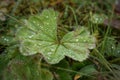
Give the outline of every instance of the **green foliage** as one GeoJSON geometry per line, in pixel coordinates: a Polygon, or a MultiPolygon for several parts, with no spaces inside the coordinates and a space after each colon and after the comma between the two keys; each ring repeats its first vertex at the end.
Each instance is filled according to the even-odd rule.
{"type": "Polygon", "coordinates": [[[114,74],[111,73],[113,72],[109,72],[109,74],[106,74],[107,79],[110,80],[115,80],[113,79],[118,80],[120,79],[120,65],[116,64],[111,64],[111,66],[113,69],[114,74]]]}
{"type": "MultiPolygon", "coordinates": [[[[33,59],[35,58],[30,58],[21,56],[17,56],[16,58],[10,61],[8,65],[4,70],[2,76],[2,80],[15,80],[13,79],[20,80],[53,80],[53,76],[52,73],[47,69],[39,67],[41,66],[37,63],[38,62],[33,59]]],[[[39,62],[40,64],[40,61],[39,62]]]]}
{"type": "MultiPolygon", "coordinates": [[[[93,75],[97,73],[97,71],[94,65],[88,65],[86,66],[81,69],[80,70],[81,73],[83,73],[84,76],[84,74],[89,75],[93,75]]],[[[81,75],[82,75],[83,74],[81,74],[81,75]]]]}
{"type": "Polygon", "coordinates": [[[111,56],[120,57],[120,43],[117,44],[117,42],[114,37],[107,37],[105,41],[104,43],[103,41],[104,47],[105,48],[101,51],[108,56],[111,56]]]}
{"type": "Polygon", "coordinates": [[[53,76],[51,72],[47,69],[41,69],[41,74],[42,72],[41,76],[41,80],[53,80],[53,76]]]}
{"type": "Polygon", "coordinates": [[[53,64],[57,63],[61,60],[66,56],[67,56],[73,59],[78,61],[82,61],[89,57],[89,50],[87,49],[92,49],[96,46],[95,45],[96,40],[94,36],[90,35],[90,32],[84,27],[80,27],[80,29],[75,29],[77,30],[68,33],[64,35],[62,39],[58,40],[57,35],[57,19],[58,13],[56,12],[52,9],[47,9],[49,10],[45,10],[40,14],[42,15],[35,15],[31,16],[28,20],[24,20],[25,25],[19,28],[16,34],[16,39],[18,39],[20,43],[20,50],[22,54],[28,56],[28,55],[32,55],[37,53],[41,53],[44,57],[47,62],[53,64]]]}
{"type": "Polygon", "coordinates": [[[0,44],[6,45],[4,44],[9,45],[14,42],[15,42],[15,41],[12,36],[6,35],[2,35],[0,39],[0,44]]]}
{"type": "MultiPolygon", "coordinates": [[[[58,79],[56,80],[72,80],[72,78],[69,72],[65,70],[60,69],[62,70],[58,69],[56,69],[55,72],[57,76],[58,74],[58,79]]],[[[55,65],[55,67],[59,67],[65,69],[70,69],[70,64],[69,66],[68,60],[67,62],[64,58],[63,60],[59,62],[59,63],[55,65]]]]}
{"type": "Polygon", "coordinates": [[[103,24],[105,20],[106,18],[107,20],[107,16],[104,14],[91,14],[90,21],[95,24],[103,24]]]}
{"type": "Polygon", "coordinates": [[[116,13],[117,8],[120,8],[115,5],[115,12],[113,12],[113,7],[115,0],[1,0],[0,11],[3,12],[0,16],[1,21],[0,22],[0,80],[120,80],[120,41],[119,30],[114,29],[110,27],[119,27],[119,17],[116,13]],[[90,51],[88,50],[94,48],[96,40],[94,36],[90,34],[93,33],[97,38],[97,44],[95,49],[90,51]],[[54,8],[55,10],[48,8],[54,8]],[[59,11],[60,15],[59,13],[55,11],[59,11]],[[90,56],[88,60],[88,56],[90,56]],[[47,64],[47,62],[51,64],[47,64]],[[41,12],[41,14],[38,13],[41,12]],[[90,29],[90,31],[87,30],[90,29]]]}
{"type": "Polygon", "coordinates": [[[5,51],[0,55],[0,76],[1,74],[4,69],[4,67],[5,69],[11,59],[15,57],[16,56],[18,52],[16,48],[16,46],[9,46],[11,47],[7,47],[5,51]]]}

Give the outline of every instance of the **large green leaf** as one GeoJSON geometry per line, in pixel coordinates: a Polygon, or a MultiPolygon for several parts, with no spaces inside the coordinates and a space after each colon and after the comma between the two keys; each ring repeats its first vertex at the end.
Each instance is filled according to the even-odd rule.
{"type": "Polygon", "coordinates": [[[23,55],[32,55],[37,53],[41,53],[44,57],[47,62],[53,64],[57,63],[61,60],[66,56],[67,56],[73,59],[78,61],[82,61],[86,59],[88,57],[89,53],[89,49],[93,49],[95,46],[95,37],[91,35],[90,34],[88,30],[84,27],[79,28],[81,29],[77,29],[74,31],[70,32],[65,35],[64,36],[63,38],[59,40],[57,37],[57,15],[59,14],[52,9],[47,9],[49,10],[45,10],[40,14],[31,16],[28,20],[24,20],[25,25],[19,28],[16,34],[16,39],[19,40],[20,46],[20,50],[23,55]]]}

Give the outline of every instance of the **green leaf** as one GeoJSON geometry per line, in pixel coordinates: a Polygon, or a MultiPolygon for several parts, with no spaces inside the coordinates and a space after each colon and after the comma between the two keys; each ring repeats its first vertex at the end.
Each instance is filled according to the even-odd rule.
{"type": "Polygon", "coordinates": [[[95,43],[96,41],[94,36],[89,34],[91,33],[84,27],[79,28],[81,29],[76,29],[76,31],[73,31],[66,34],[65,35],[62,39],[58,39],[57,34],[57,19],[58,13],[56,12],[52,9],[47,9],[49,10],[42,10],[44,11],[40,14],[31,16],[28,20],[24,20],[25,25],[23,25],[18,29],[16,34],[16,38],[19,42],[20,46],[20,52],[24,55],[29,56],[27,55],[32,55],[37,53],[41,53],[44,57],[45,60],[49,63],[53,64],[57,63],[61,60],[66,56],[67,56],[73,59],[78,61],[82,61],[88,58],[89,53],[89,49],[93,49],[95,47],[95,43]]]}
{"type": "MultiPolygon", "coordinates": [[[[58,75],[57,80],[72,80],[72,78],[70,74],[71,73],[65,70],[56,69],[54,70],[57,75],[58,75]]],[[[70,69],[70,65],[69,65],[68,61],[67,61],[64,59],[62,60],[57,64],[56,63],[55,67],[59,67],[65,69],[70,69]]]]}
{"type": "Polygon", "coordinates": [[[23,59],[17,59],[20,57],[18,57],[9,62],[8,66],[7,67],[4,71],[3,73],[2,80],[53,80],[53,75],[52,74],[48,69],[42,68],[39,69],[40,66],[34,62],[32,61],[28,62],[29,58],[26,58],[25,56],[25,60],[23,59]]]}
{"type": "Polygon", "coordinates": [[[120,57],[120,43],[118,43],[116,48],[114,52],[114,54],[116,57],[120,57]]]}
{"type": "Polygon", "coordinates": [[[17,28],[13,27],[9,26],[9,28],[5,27],[3,28],[4,32],[3,30],[2,35],[0,35],[0,44],[5,45],[10,45],[8,46],[15,44],[16,44],[16,40],[14,38],[16,37],[14,37],[16,29],[17,28]]]}
{"type": "MultiPolygon", "coordinates": [[[[88,65],[86,66],[81,69],[80,70],[81,73],[83,73],[84,76],[84,74],[88,75],[92,75],[97,73],[99,71],[96,70],[94,65],[88,65]]],[[[81,74],[81,75],[82,75],[83,74],[81,74]]]]}
{"type": "Polygon", "coordinates": [[[114,37],[110,36],[111,37],[106,37],[105,43],[104,41],[101,46],[104,44],[104,47],[102,51],[104,53],[109,57],[110,56],[120,57],[120,43],[116,44],[117,42],[114,37]]]}
{"type": "Polygon", "coordinates": [[[57,72],[59,79],[57,80],[72,80],[71,75],[67,72],[63,71],[59,71],[57,72]]]}
{"type": "Polygon", "coordinates": [[[5,68],[6,68],[10,60],[13,58],[19,53],[18,50],[17,51],[15,44],[14,46],[10,46],[6,48],[6,49],[0,56],[0,75],[4,69],[5,68]]]}
{"type": "Polygon", "coordinates": [[[53,80],[53,76],[51,72],[47,69],[41,69],[42,75],[41,73],[42,80],[53,80]]]}
{"type": "Polygon", "coordinates": [[[63,37],[62,42],[64,46],[65,52],[64,50],[65,55],[74,59],[74,60],[81,61],[85,60],[87,57],[88,59],[89,51],[88,49],[93,49],[95,46],[95,38],[92,36],[91,36],[89,32],[86,28],[82,27],[81,28],[75,31],[71,32],[70,32],[63,37]]]}
{"type": "Polygon", "coordinates": [[[9,45],[15,42],[14,37],[7,35],[4,35],[0,36],[0,44],[5,45],[9,45]]]}
{"type": "Polygon", "coordinates": [[[103,14],[93,14],[92,16],[91,14],[90,20],[92,23],[97,24],[103,24],[104,20],[107,19],[107,16],[103,14]]]}

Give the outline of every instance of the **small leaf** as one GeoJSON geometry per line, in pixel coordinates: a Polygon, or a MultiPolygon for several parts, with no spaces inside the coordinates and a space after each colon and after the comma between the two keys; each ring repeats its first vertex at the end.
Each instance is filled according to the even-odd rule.
{"type": "MultiPolygon", "coordinates": [[[[57,69],[56,68],[55,73],[58,75],[57,80],[72,80],[72,78],[70,74],[71,73],[65,70],[61,70],[57,69]]],[[[70,69],[70,66],[68,62],[64,59],[63,60],[59,62],[59,63],[54,66],[57,67],[59,66],[60,68],[69,69],[70,69]]]]}
{"type": "Polygon", "coordinates": [[[92,15],[91,16],[90,21],[95,24],[103,24],[105,19],[107,19],[107,16],[103,14],[94,14],[92,15]]]}
{"type": "Polygon", "coordinates": [[[84,77],[86,77],[85,80],[90,80],[94,80],[94,77],[91,75],[94,75],[98,73],[98,72],[95,67],[95,66],[91,64],[92,65],[87,65],[81,68],[79,72],[79,74],[77,74],[74,76],[74,80],[80,80],[78,79],[84,80],[84,77]],[[87,78],[88,76],[88,79],[87,78]]]}
{"type": "Polygon", "coordinates": [[[46,69],[42,69],[41,71],[42,75],[41,74],[42,80],[53,80],[53,76],[51,72],[50,71],[46,69]]]}
{"type": "Polygon", "coordinates": [[[105,47],[104,48],[102,51],[104,53],[109,57],[109,56],[113,56],[118,57],[120,56],[120,43],[116,44],[117,42],[114,37],[110,36],[112,37],[106,37],[106,40],[105,41],[102,45],[104,44],[105,47]]]}
{"type": "MultiPolygon", "coordinates": [[[[84,76],[84,74],[88,75],[92,75],[97,73],[99,71],[96,70],[94,65],[90,65],[86,66],[81,69],[80,70],[81,73],[83,73],[84,76]]],[[[81,75],[82,75],[83,74],[81,74],[81,75]]]]}
{"type": "Polygon", "coordinates": [[[5,51],[1,53],[3,54],[0,55],[0,75],[4,69],[4,67],[5,69],[11,59],[13,58],[19,53],[17,49],[16,50],[16,45],[12,46],[6,47],[5,51]]]}
{"type": "Polygon", "coordinates": [[[14,37],[7,35],[4,35],[0,36],[0,44],[7,45],[9,45],[15,42],[14,37]]]}

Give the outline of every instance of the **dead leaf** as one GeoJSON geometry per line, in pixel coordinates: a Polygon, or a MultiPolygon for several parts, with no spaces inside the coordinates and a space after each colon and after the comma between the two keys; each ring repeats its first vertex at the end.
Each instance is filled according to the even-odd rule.
{"type": "Polygon", "coordinates": [[[7,9],[5,8],[1,8],[0,11],[0,19],[1,21],[5,21],[6,19],[6,15],[5,17],[4,13],[7,13],[7,9]]]}
{"type": "Polygon", "coordinates": [[[74,80],[77,80],[81,77],[80,74],[76,74],[74,77],[74,80]]]}
{"type": "Polygon", "coordinates": [[[107,19],[104,21],[104,22],[105,25],[109,26],[109,25],[114,28],[120,30],[120,20],[116,19],[112,19],[111,21],[107,19]]]}
{"type": "Polygon", "coordinates": [[[118,14],[120,14],[120,0],[116,0],[115,7],[115,12],[118,14]]]}

